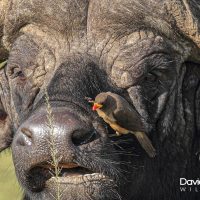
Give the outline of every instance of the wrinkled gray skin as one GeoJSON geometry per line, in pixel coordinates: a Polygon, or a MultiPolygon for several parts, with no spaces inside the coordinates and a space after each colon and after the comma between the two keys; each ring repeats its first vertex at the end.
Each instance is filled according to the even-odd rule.
{"type": "Polygon", "coordinates": [[[68,177],[68,181],[61,185],[62,200],[108,200],[121,199],[125,200],[198,199],[198,193],[179,193],[179,178],[195,179],[199,178],[200,100],[200,49],[200,5],[197,0],[103,0],[99,1],[85,0],[32,0],[28,1],[14,0],[0,0],[0,60],[8,59],[7,66],[0,71],[0,151],[11,145],[18,179],[24,190],[25,199],[42,200],[54,199],[51,194],[56,195],[55,183],[47,180],[44,169],[39,166],[50,161],[49,132],[45,102],[45,87],[49,95],[56,135],[55,143],[61,163],[75,163],[93,173],[103,174],[107,178],[85,179],[78,183],[76,176],[68,177]],[[93,98],[99,93],[105,91],[112,91],[124,96],[134,107],[140,115],[146,128],[146,132],[156,149],[158,155],[153,160],[148,157],[132,135],[119,138],[109,138],[108,134],[112,132],[106,125],[91,109],[84,97],[88,96],[93,98]]]}

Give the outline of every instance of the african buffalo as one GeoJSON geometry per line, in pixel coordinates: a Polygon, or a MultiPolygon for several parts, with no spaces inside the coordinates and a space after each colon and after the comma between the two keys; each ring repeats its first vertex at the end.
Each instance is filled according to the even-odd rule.
{"type": "Polygon", "coordinates": [[[39,200],[47,200],[54,199],[58,191],[57,182],[60,190],[62,200],[180,200],[184,199],[191,200],[198,199],[200,195],[192,185],[186,192],[180,192],[180,180],[197,180],[200,176],[200,162],[199,158],[200,148],[200,5],[199,0],[66,0],[0,0],[0,62],[7,60],[7,64],[0,71],[0,151],[11,146],[16,173],[20,184],[24,190],[24,199],[39,200]],[[135,108],[144,124],[146,132],[156,150],[156,158],[150,158],[132,135],[117,137],[109,137],[115,133],[91,108],[85,97],[90,97],[94,99],[97,94],[108,91],[114,92],[124,97],[135,108]],[[59,177],[55,180],[52,164],[52,141],[60,170],[59,177]],[[54,138],[52,140],[51,136],[52,129],[54,138]]]}

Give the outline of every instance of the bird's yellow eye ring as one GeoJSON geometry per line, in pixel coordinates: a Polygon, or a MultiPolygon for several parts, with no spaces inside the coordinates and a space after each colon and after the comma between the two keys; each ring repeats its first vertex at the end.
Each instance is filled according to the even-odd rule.
{"type": "Polygon", "coordinates": [[[92,109],[93,111],[97,111],[95,110],[99,109],[103,107],[103,105],[98,103],[94,103],[92,109]]]}

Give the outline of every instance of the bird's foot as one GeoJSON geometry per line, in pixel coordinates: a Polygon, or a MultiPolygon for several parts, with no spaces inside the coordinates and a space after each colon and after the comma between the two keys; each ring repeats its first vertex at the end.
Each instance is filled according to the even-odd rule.
{"type": "Polygon", "coordinates": [[[121,133],[117,132],[115,133],[117,134],[109,134],[109,137],[118,137],[122,135],[121,133]]]}
{"type": "Polygon", "coordinates": [[[116,131],[116,136],[121,136],[122,134],[116,131]]]}

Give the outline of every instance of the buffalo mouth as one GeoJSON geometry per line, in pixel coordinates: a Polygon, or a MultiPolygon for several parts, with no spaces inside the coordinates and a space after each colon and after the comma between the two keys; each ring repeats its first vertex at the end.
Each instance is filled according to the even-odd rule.
{"type": "Polygon", "coordinates": [[[46,163],[39,165],[32,168],[29,172],[27,177],[29,184],[30,190],[33,192],[42,192],[45,188],[52,187],[52,185],[58,184],[58,183],[62,185],[74,185],[85,184],[99,181],[100,182],[110,179],[106,176],[101,173],[98,173],[90,170],[84,167],[80,166],[75,163],[67,163],[59,164],[57,168],[58,172],[56,176],[56,169],[53,165],[46,163]]]}
{"type": "MultiPolygon", "coordinates": [[[[99,173],[95,173],[92,171],[83,167],[77,165],[72,164],[68,165],[69,164],[61,166],[61,170],[59,175],[57,179],[57,182],[61,184],[79,184],[84,183],[90,181],[95,181],[104,179],[107,177],[104,175],[99,173]]],[[[52,176],[47,182],[47,184],[51,184],[51,183],[56,181],[56,177],[54,176],[52,176]]]]}

